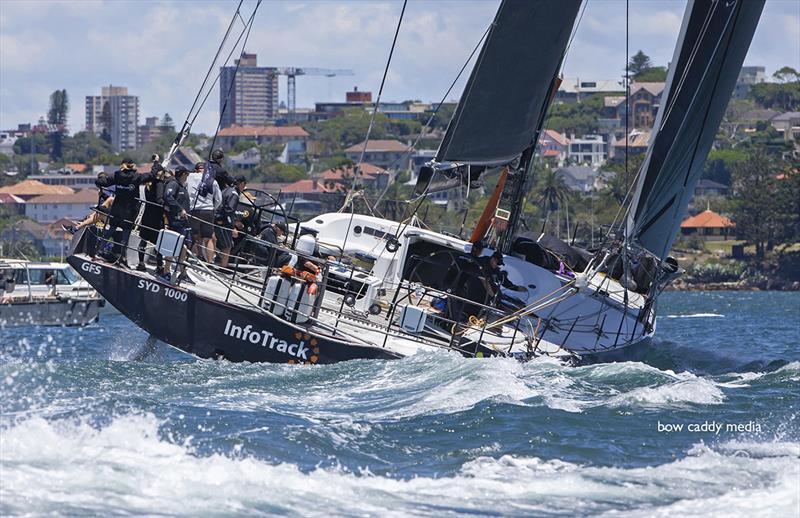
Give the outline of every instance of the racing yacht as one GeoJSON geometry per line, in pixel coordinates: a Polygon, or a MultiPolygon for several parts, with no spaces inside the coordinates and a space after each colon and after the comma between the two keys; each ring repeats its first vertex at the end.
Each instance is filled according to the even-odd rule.
{"type": "MultiPolygon", "coordinates": [[[[290,246],[257,243],[291,255],[291,265],[245,266],[238,257],[228,270],[190,258],[184,265],[193,284],[175,286],[147,273],[95,260],[86,250],[86,235],[79,235],[69,262],[116,308],[156,339],[203,358],[284,363],[328,363],[359,358],[398,358],[423,350],[443,349],[474,357],[511,356],[524,360],[541,355],[575,358],[605,354],[649,340],[655,332],[657,297],[681,269],[669,253],[722,117],[763,8],[764,0],[695,0],[688,3],[647,154],[619,220],[596,250],[583,250],[546,235],[535,239],[518,236],[524,203],[534,174],[536,147],[548,107],[558,87],[560,70],[581,3],[577,0],[552,3],[504,0],[499,8],[436,157],[420,173],[414,193],[421,199],[442,188],[473,185],[493,174],[499,178],[479,221],[468,241],[424,228],[414,216],[400,222],[349,212],[322,214],[303,222],[293,221],[290,246]],[[487,243],[483,255],[500,254],[504,276],[525,292],[501,290],[502,297],[491,300],[474,296],[463,286],[484,281],[482,271],[463,266],[477,242],[487,243]]],[[[264,224],[283,211],[243,196],[239,206],[264,224]]],[[[178,256],[179,238],[162,229],[159,250],[166,256],[178,256]]]]}

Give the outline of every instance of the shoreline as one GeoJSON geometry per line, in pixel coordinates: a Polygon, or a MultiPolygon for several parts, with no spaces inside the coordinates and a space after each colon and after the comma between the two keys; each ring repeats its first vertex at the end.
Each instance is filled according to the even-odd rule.
{"type": "Polygon", "coordinates": [[[778,281],[773,279],[745,280],[722,282],[694,282],[678,279],[665,288],[665,291],[747,291],[751,292],[762,291],[800,291],[800,281],[778,281]]]}

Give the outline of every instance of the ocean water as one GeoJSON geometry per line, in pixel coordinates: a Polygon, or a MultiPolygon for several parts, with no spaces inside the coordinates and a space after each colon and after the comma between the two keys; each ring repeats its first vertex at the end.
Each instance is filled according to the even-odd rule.
{"type": "Polygon", "coordinates": [[[462,514],[500,516],[699,516],[798,517],[800,507],[800,293],[666,293],[660,301],[657,338],[650,345],[631,352],[628,361],[572,367],[547,358],[524,364],[504,359],[466,359],[450,353],[421,354],[398,361],[357,361],[329,366],[281,366],[197,360],[162,345],[144,361],[131,360],[146,336],[120,315],[83,329],[29,327],[0,329],[0,516],[246,516],[293,515],[445,516],[462,514]]]}

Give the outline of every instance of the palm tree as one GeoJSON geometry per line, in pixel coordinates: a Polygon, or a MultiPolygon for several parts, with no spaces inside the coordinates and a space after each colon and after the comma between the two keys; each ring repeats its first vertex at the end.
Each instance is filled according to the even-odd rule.
{"type": "Polygon", "coordinates": [[[557,237],[560,232],[560,225],[559,210],[561,203],[566,201],[570,193],[569,187],[565,184],[564,179],[551,169],[547,169],[540,175],[539,184],[537,187],[537,198],[541,206],[543,206],[545,211],[545,227],[549,219],[550,212],[555,210],[557,217],[557,227],[556,231],[557,237]]]}

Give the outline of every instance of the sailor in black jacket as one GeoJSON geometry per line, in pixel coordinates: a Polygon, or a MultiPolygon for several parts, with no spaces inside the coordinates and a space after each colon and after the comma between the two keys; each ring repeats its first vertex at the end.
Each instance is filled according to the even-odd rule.
{"type": "MultiPolygon", "coordinates": [[[[180,274],[177,281],[191,284],[195,283],[186,275],[184,263],[187,249],[191,247],[191,229],[189,223],[190,199],[187,188],[187,183],[189,172],[185,167],[179,166],[175,171],[174,177],[167,182],[164,193],[164,205],[169,229],[184,235],[184,245],[181,249],[179,260],[181,264],[179,268],[180,274]]],[[[169,274],[164,274],[162,278],[169,280],[169,274]]],[[[171,266],[171,261],[167,260],[167,264],[171,266]]]]}
{"type": "Polygon", "coordinates": [[[139,186],[143,183],[151,181],[155,176],[151,173],[139,174],[132,159],[126,158],[122,162],[119,170],[115,171],[114,176],[99,175],[95,183],[100,189],[115,186],[114,199],[110,212],[110,222],[104,230],[102,238],[105,242],[113,238],[114,246],[114,252],[113,256],[106,254],[104,258],[112,262],[119,260],[120,264],[127,264],[126,258],[129,239],[139,207],[139,186]],[[120,241],[116,241],[115,232],[118,227],[122,229],[122,236],[120,241]]]}
{"type": "Polygon", "coordinates": [[[224,268],[228,264],[230,251],[233,245],[233,240],[237,237],[238,231],[236,227],[236,211],[241,193],[246,189],[246,178],[243,176],[238,176],[233,179],[234,185],[225,189],[222,194],[222,201],[217,210],[215,221],[216,225],[215,229],[217,238],[217,244],[222,254],[221,264],[224,268]]]}

